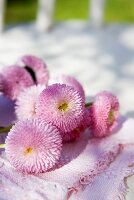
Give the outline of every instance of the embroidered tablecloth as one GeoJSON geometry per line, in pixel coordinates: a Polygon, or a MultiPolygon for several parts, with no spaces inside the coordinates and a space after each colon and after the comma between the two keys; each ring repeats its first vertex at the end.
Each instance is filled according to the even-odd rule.
{"type": "MultiPolygon", "coordinates": [[[[134,174],[134,166],[133,168],[134,160],[134,119],[130,118],[121,117],[119,122],[120,126],[118,128],[117,132],[108,137],[101,139],[95,139],[91,137],[90,130],[87,130],[81,133],[81,136],[77,142],[73,143],[64,144],[62,154],[58,165],[48,172],[37,175],[27,175],[16,171],[10,164],[6,158],[4,151],[1,151],[0,158],[0,200],[38,200],[90,200],[108,200],[119,199],[124,200],[128,189],[127,184],[127,178],[134,174]]],[[[0,116],[0,120],[3,125],[6,125],[15,120],[14,111],[14,104],[0,95],[0,107],[1,111],[0,116]]],[[[0,143],[4,142],[5,135],[3,133],[0,137],[0,143]]]]}

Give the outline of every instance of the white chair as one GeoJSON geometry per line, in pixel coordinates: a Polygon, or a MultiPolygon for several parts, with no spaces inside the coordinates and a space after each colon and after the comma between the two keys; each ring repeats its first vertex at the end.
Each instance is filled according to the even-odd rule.
{"type": "Polygon", "coordinates": [[[90,5],[89,16],[89,20],[93,26],[98,27],[99,27],[103,24],[104,16],[105,0],[91,0],[90,5]]]}
{"type": "MultiPolygon", "coordinates": [[[[48,30],[52,27],[53,21],[53,16],[55,5],[56,0],[38,0],[37,16],[36,21],[37,28],[42,31],[44,31],[48,30]]],[[[104,8],[104,6],[105,0],[91,0],[90,4],[89,17],[89,21],[90,21],[92,25],[97,26],[101,26],[103,22],[104,8]]],[[[4,15],[6,7],[5,4],[6,4],[6,0],[0,0],[0,32],[3,31],[4,27],[4,15]]]]}
{"type": "Polygon", "coordinates": [[[5,0],[0,0],[0,31],[1,33],[4,27],[4,20],[5,6],[5,0]]]}

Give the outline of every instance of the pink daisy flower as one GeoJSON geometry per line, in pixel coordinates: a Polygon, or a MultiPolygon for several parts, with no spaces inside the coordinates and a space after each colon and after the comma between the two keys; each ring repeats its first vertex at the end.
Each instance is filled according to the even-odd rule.
{"type": "Polygon", "coordinates": [[[60,157],[61,153],[62,145],[62,141],[61,136],[57,128],[49,124],[45,123],[42,123],[38,120],[32,119],[30,120],[20,121],[16,123],[10,131],[6,139],[6,143],[5,150],[7,158],[12,165],[19,171],[26,173],[33,173],[37,174],[38,173],[45,172],[53,167],[58,161],[60,157]]]}
{"type": "Polygon", "coordinates": [[[117,119],[118,121],[119,113],[119,103],[117,98],[116,97],[116,96],[109,92],[105,91],[102,92],[97,94],[93,102],[92,107],[92,127],[93,135],[96,137],[102,137],[110,134],[115,129],[118,124],[117,119]]]}
{"type": "Polygon", "coordinates": [[[20,93],[17,99],[16,104],[15,111],[16,115],[19,120],[23,120],[33,118],[37,117],[36,116],[36,105],[38,98],[40,94],[43,90],[46,87],[42,85],[35,85],[33,86],[32,86],[28,88],[26,88],[21,92],[20,93]]]}
{"type": "Polygon", "coordinates": [[[17,64],[23,67],[29,72],[33,79],[36,84],[43,84],[47,85],[49,76],[48,70],[45,63],[39,58],[35,56],[30,55],[26,55],[22,57],[21,57],[19,61],[18,60],[17,64]]]}
{"type": "Polygon", "coordinates": [[[74,89],[76,89],[85,100],[85,95],[84,90],[82,86],[79,81],[75,78],[71,76],[65,75],[58,75],[60,76],[53,77],[49,79],[49,85],[57,83],[64,84],[74,87],[74,89]]]}
{"type": "Polygon", "coordinates": [[[3,90],[4,84],[4,78],[2,74],[0,74],[0,92],[4,91],[3,90]]]}
{"type": "Polygon", "coordinates": [[[68,132],[78,127],[83,117],[84,109],[84,100],[80,95],[73,87],[65,85],[66,84],[54,84],[52,85],[47,87],[40,95],[38,100],[37,109],[37,116],[42,120],[44,120],[51,123],[57,127],[63,132],[68,132]]]}
{"type": "Polygon", "coordinates": [[[73,131],[61,133],[62,138],[63,142],[74,142],[79,138],[80,134],[80,130],[76,128],[77,129],[71,130],[73,131]]]}
{"type": "Polygon", "coordinates": [[[13,100],[17,100],[16,99],[19,94],[22,89],[23,91],[23,89],[33,85],[34,83],[30,75],[22,68],[18,66],[11,66],[7,68],[3,73],[4,80],[3,91],[4,95],[13,100]]]}
{"type": "Polygon", "coordinates": [[[82,122],[81,123],[81,128],[85,129],[91,126],[92,120],[92,111],[90,106],[89,108],[85,108],[82,122]]]}
{"type": "Polygon", "coordinates": [[[91,113],[91,108],[85,108],[84,111],[83,118],[81,122],[80,123],[79,127],[78,127],[73,130],[69,132],[65,132],[61,133],[62,138],[63,142],[74,142],[78,139],[85,129],[91,127],[92,120],[91,113]]]}

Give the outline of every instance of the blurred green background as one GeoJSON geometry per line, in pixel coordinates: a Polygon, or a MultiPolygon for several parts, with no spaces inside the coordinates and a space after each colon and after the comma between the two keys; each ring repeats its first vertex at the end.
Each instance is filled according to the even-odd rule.
{"type": "MultiPolygon", "coordinates": [[[[9,23],[14,23],[27,22],[31,20],[34,20],[36,16],[37,4],[37,0],[7,0],[6,19],[6,23],[11,24],[9,23]]],[[[88,17],[88,0],[56,0],[55,14],[54,19],[57,21],[73,19],[85,19],[85,21],[88,17]]],[[[105,21],[108,22],[134,22],[134,0],[106,0],[105,17],[105,21]]]]}

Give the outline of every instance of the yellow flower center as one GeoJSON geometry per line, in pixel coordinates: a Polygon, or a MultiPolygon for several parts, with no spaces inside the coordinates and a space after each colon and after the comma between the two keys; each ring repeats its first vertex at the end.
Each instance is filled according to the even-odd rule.
{"type": "Polygon", "coordinates": [[[67,103],[63,103],[57,108],[61,111],[67,111],[69,107],[67,103]]]}
{"type": "Polygon", "coordinates": [[[111,125],[113,123],[114,119],[114,110],[111,109],[109,113],[108,119],[111,125]]]}
{"type": "Polygon", "coordinates": [[[27,147],[24,152],[25,155],[30,154],[33,152],[33,148],[31,147],[27,147]]]}
{"type": "Polygon", "coordinates": [[[36,104],[33,105],[32,115],[33,117],[36,116],[36,104]]]}

